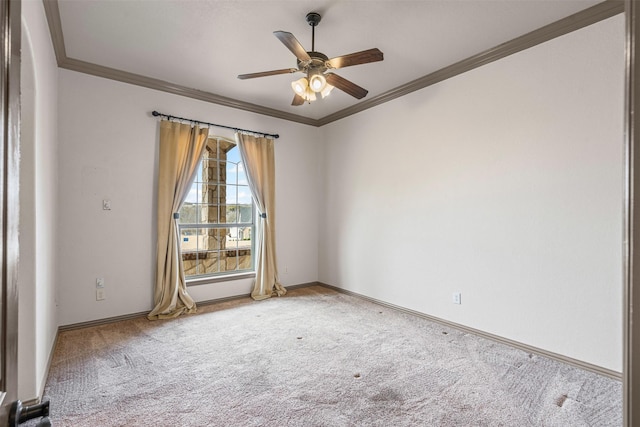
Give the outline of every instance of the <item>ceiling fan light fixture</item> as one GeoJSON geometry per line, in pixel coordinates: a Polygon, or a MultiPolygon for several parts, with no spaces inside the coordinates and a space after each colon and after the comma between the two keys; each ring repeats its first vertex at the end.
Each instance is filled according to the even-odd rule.
{"type": "Polygon", "coordinates": [[[327,83],[326,84],[326,79],[323,74],[319,72],[316,72],[310,76],[309,81],[309,85],[311,89],[315,92],[322,92],[325,87],[326,87],[327,83]]]}
{"type": "Polygon", "coordinates": [[[329,84],[326,84],[324,88],[321,92],[322,99],[328,96],[334,88],[335,87],[329,84]]]}
{"type": "MultiPolygon", "coordinates": [[[[310,86],[309,80],[305,76],[291,83],[292,88],[296,94],[304,99],[305,101],[310,102],[314,101],[317,99],[315,90],[310,86]]],[[[325,87],[328,86],[325,79],[325,87]]]]}
{"type": "Polygon", "coordinates": [[[306,96],[309,85],[308,80],[304,77],[301,78],[291,83],[292,88],[296,94],[304,98],[306,96]]]}

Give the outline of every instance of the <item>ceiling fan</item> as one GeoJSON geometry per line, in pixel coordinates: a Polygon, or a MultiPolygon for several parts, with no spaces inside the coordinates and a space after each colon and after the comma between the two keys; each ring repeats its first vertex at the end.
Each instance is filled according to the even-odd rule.
{"type": "Polygon", "coordinates": [[[292,105],[297,106],[307,102],[315,101],[317,92],[324,98],[335,87],[360,100],[367,95],[368,91],[352,82],[331,72],[326,71],[336,69],[383,60],[383,54],[379,49],[375,48],[329,59],[325,54],[315,51],[315,28],[321,20],[321,15],[315,12],[311,12],[306,15],[306,20],[312,28],[312,51],[306,51],[291,32],[275,31],[274,35],[297,57],[297,68],[290,68],[254,73],[237,75],[239,79],[246,79],[299,72],[305,73],[306,77],[302,77],[291,84],[295,93],[292,105]]]}

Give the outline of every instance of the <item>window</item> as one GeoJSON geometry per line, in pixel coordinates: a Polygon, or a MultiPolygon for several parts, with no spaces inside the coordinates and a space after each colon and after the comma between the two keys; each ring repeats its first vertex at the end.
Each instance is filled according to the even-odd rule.
{"type": "Polygon", "coordinates": [[[209,138],[204,154],[198,166],[197,174],[186,199],[180,210],[179,226],[181,243],[180,245],[186,279],[198,277],[239,273],[253,270],[254,206],[239,151],[235,143],[223,138],[209,138]]]}

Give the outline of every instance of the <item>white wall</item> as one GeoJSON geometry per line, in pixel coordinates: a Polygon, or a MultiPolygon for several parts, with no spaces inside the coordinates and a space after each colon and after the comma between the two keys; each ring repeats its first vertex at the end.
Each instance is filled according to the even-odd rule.
{"type": "Polygon", "coordinates": [[[22,3],[22,46],[21,99],[22,109],[20,180],[20,258],[18,282],[19,292],[18,395],[21,400],[29,400],[40,396],[46,377],[49,357],[53,346],[57,329],[56,284],[56,259],[57,165],[57,80],[58,72],[42,3],[38,1],[27,1],[22,3]]]}
{"type": "MultiPolygon", "coordinates": [[[[151,310],[155,270],[155,218],[158,129],[158,119],[151,116],[152,110],[228,125],[280,134],[276,144],[277,248],[281,282],[286,286],[317,280],[318,241],[317,230],[320,183],[318,164],[320,131],[316,128],[207,103],[61,69],[59,78],[60,174],[59,247],[60,325],[64,325],[151,310]],[[107,298],[103,301],[95,301],[95,281],[97,277],[105,277],[107,298]],[[102,211],[102,199],[111,199],[112,211],[102,211]]],[[[189,287],[189,293],[198,301],[250,293],[251,279],[189,287]]],[[[218,129],[216,134],[232,137],[232,131],[218,129]]]]}
{"type": "MultiPolygon", "coordinates": [[[[151,110],[282,134],[276,144],[279,266],[284,286],[317,280],[620,372],[621,368],[622,336],[622,250],[624,18],[620,15],[319,129],[69,71],[59,71],[59,186],[58,235],[59,325],[64,325],[149,310],[152,306],[155,246],[155,185],[158,127],[151,110]],[[106,278],[107,300],[95,301],[95,277],[106,278]],[[451,304],[451,293],[462,291],[462,305],[451,304]],[[111,199],[112,211],[101,211],[103,198],[111,199]]],[[[196,301],[249,293],[249,279],[189,288],[196,301]]]]}
{"type": "Polygon", "coordinates": [[[622,364],[623,73],[624,69],[624,17],[620,15],[324,127],[324,190],[320,232],[319,281],[620,372],[622,364]],[[452,292],[462,292],[462,305],[452,305],[452,292]]]}

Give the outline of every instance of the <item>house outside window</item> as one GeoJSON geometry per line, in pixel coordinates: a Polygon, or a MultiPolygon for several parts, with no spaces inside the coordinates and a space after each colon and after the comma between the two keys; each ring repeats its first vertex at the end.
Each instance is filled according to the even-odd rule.
{"type": "Polygon", "coordinates": [[[186,279],[191,279],[209,276],[221,276],[253,271],[254,235],[254,207],[239,150],[234,142],[223,138],[210,137],[197,170],[197,174],[186,199],[179,212],[180,247],[186,279]]]}

